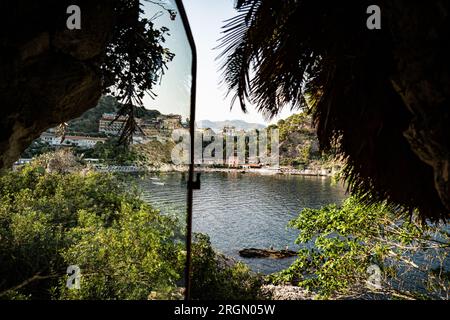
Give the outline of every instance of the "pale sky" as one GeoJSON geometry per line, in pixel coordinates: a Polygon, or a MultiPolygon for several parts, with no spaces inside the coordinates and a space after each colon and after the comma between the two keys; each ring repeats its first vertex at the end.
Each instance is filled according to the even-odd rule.
{"type": "MultiPolygon", "coordinates": [[[[221,74],[219,70],[220,61],[215,60],[220,51],[213,49],[219,44],[218,40],[222,35],[222,27],[225,20],[235,16],[236,12],[233,7],[234,0],[183,0],[197,48],[198,63],[197,90],[197,103],[196,116],[197,120],[229,120],[240,119],[248,122],[265,123],[263,116],[250,107],[247,113],[242,112],[237,102],[230,112],[231,95],[225,99],[227,90],[224,85],[219,85],[221,74]]],[[[145,99],[145,106],[150,109],[158,109],[164,113],[178,113],[184,116],[188,115],[191,57],[190,52],[179,17],[174,21],[169,20],[166,15],[156,19],[155,24],[166,25],[170,30],[171,36],[167,37],[166,46],[176,55],[173,61],[168,64],[168,70],[162,80],[161,87],[154,90],[159,94],[156,100],[145,99]]],[[[292,114],[289,108],[285,108],[279,117],[271,122],[275,122],[292,114]]],[[[153,16],[155,9],[152,5],[147,5],[149,15],[153,16]]],[[[171,0],[165,2],[170,5],[171,0]]]]}

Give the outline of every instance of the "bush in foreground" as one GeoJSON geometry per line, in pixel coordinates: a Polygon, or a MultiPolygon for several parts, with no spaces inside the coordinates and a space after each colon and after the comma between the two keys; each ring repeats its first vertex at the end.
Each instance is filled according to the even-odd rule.
{"type": "Polygon", "coordinates": [[[146,299],[152,290],[170,290],[180,278],[180,245],[173,239],[178,226],[173,219],[161,215],[132,192],[125,191],[125,185],[112,175],[95,173],[47,173],[42,167],[30,165],[19,171],[4,173],[0,178],[0,273],[2,277],[0,284],[0,298],[38,299],[146,299]],[[66,290],[67,270],[68,265],[78,265],[82,270],[81,290],[66,290]]]}
{"type": "Polygon", "coordinates": [[[446,225],[429,225],[405,219],[403,213],[384,204],[364,205],[356,197],[350,197],[340,207],[334,204],[317,209],[304,209],[297,218],[290,222],[289,226],[300,231],[296,241],[301,247],[298,257],[291,267],[270,277],[273,283],[292,283],[318,293],[322,298],[358,295],[371,290],[377,293],[383,293],[385,297],[439,299],[448,299],[450,290],[450,260],[448,256],[450,245],[450,234],[446,225]]]}
{"type": "MultiPolygon", "coordinates": [[[[0,177],[0,299],[165,299],[182,298],[180,287],[184,286],[183,278],[185,258],[184,238],[180,238],[181,228],[177,220],[161,214],[139,198],[139,194],[117,177],[109,174],[80,171],[49,170],[48,164],[62,155],[44,155],[20,170],[4,172],[0,177]],[[81,270],[80,290],[67,289],[67,268],[71,265],[78,265],[81,270]]],[[[247,266],[240,263],[229,263],[228,259],[214,252],[207,236],[198,234],[193,244],[193,299],[248,299],[255,298],[259,289],[260,277],[253,275],[247,266]]]]}
{"type": "Polygon", "coordinates": [[[215,252],[212,247],[208,236],[204,234],[196,234],[194,240],[192,260],[193,258],[192,283],[192,298],[202,300],[209,300],[213,299],[220,300],[240,300],[257,299],[260,294],[260,288],[262,284],[262,277],[252,272],[249,267],[242,263],[233,261],[215,252]]]}

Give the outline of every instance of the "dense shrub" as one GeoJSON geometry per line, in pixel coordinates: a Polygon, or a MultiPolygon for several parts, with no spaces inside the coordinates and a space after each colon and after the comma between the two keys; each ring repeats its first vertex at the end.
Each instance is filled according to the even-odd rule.
{"type": "MultiPolygon", "coordinates": [[[[174,218],[163,215],[139,198],[139,194],[130,187],[130,183],[110,174],[82,171],[66,172],[59,170],[48,170],[48,163],[60,158],[60,154],[42,156],[20,170],[4,172],[0,177],[0,298],[5,299],[165,299],[182,298],[180,287],[184,286],[183,278],[185,258],[184,243],[180,236],[182,232],[180,225],[174,218]],[[81,270],[81,281],[79,290],[67,289],[67,267],[76,264],[81,270]]],[[[207,236],[197,234],[193,246],[193,298],[198,299],[249,299],[256,298],[260,283],[260,277],[252,274],[247,266],[239,263],[232,263],[224,257],[215,253],[207,236]]]]}
{"type": "Polygon", "coordinates": [[[401,211],[396,210],[384,204],[363,205],[358,198],[352,197],[343,202],[342,207],[334,204],[317,209],[304,209],[297,218],[290,222],[290,227],[298,229],[300,233],[296,241],[301,247],[297,258],[290,268],[271,276],[272,281],[276,283],[292,283],[318,292],[320,297],[360,294],[368,289],[385,294],[390,297],[449,299],[450,285],[449,271],[450,267],[449,249],[450,245],[450,234],[446,226],[422,224],[413,220],[405,219],[401,211]],[[373,286],[373,274],[376,269],[380,270],[379,288],[373,286]]]}
{"type": "Polygon", "coordinates": [[[152,290],[171,290],[180,278],[180,247],[174,239],[178,224],[172,219],[162,215],[140,199],[136,193],[125,191],[125,186],[112,175],[95,173],[48,173],[42,167],[28,166],[16,172],[6,172],[0,178],[0,276],[0,298],[27,298],[36,299],[57,298],[100,299],[146,299],[152,290]],[[80,290],[66,290],[66,270],[69,265],[79,265],[83,276],[80,290]]]}
{"type": "Polygon", "coordinates": [[[262,277],[252,272],[249,267],[242,263],[232,261],[217,253],[213,250],[208,236],[204,234],[196,234],[194,238],[193,252],[192,287],[192,299],[209,300],[215,299],[220,300],[232,300],[257,299],[262,282],[262,277]]]}

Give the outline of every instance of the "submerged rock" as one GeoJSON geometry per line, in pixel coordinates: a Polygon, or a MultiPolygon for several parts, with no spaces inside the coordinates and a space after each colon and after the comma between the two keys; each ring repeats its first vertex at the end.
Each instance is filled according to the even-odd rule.
{"type": "Polygon", "coordinates": [[[281,250],[265,249],[249,248],[245,248],[247,249],[240,250],[239,253],[240,256],[246,258],[267,258],[280,259],[285,258],[292,257],[297,255],[297,252],[290,250],[281,250]]]}

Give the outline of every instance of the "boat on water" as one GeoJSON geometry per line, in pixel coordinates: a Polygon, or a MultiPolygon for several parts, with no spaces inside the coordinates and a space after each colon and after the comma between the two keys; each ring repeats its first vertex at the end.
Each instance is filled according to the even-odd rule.
{"type": "Polygon", "coordinates": [[[152,181],[152,184],[157,185],[163,186],[166,184],[163,182],[152,181]]]}
{"type": "Polygon", "coordinates": [[[151,177],[150,180],[154,180],[159,181],[160,179],[156,177],[151,177]]]}

